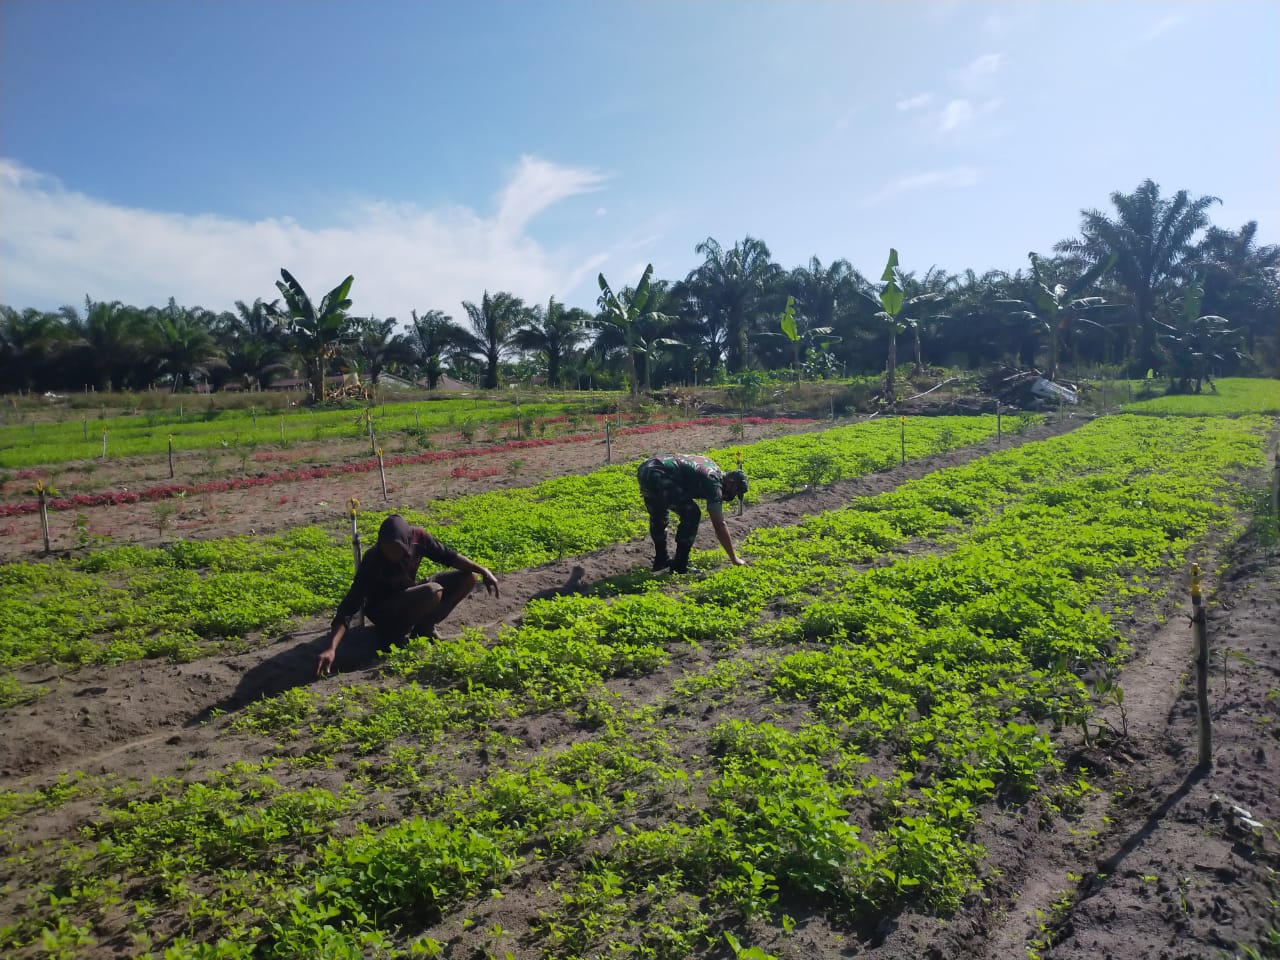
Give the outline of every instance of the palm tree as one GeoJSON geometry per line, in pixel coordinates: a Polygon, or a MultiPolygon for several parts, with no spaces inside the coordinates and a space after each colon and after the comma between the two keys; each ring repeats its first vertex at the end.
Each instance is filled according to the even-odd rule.
{"type": "Polygon", "coordinates": [[[470,349],[474,344],[474,338],[442,311],[432,308],[419,317],[415,309],[411,311],[412,323],[410,329],[410,339],[414,349],[415,361],[426,375],[429,389],[435,389],[443,375],[445,360],[455,352],[470,349]]]}
{"type": "Polygon", "coordinates": [[[1062,241],[1055,245],[1056,251],[1081,257],[1085,266],[1094,265],[1116,255],[1112,278],[1126,293],[1133,311],[1132,355],[1143,370],[1157,365],[1156,325],[1155,311],[1163,291],[1185,273],[1184,265],[1195,256],[1194,236],[1208,224],[1207,208],[1220,200],[1211,196],[1192,197],[1183,189],[1170,198],[1161,198],[1159,185],[1147,178],[1133,193],[1113,192],[1110,198],[1116,209],[1114,218],[1096,210],[1082,210],[1081,237],[1062,241]]]}
{"type": "Polygon", "coordinates": [[[922,333],[944,317],[938,311],[958,283],[958,279],[932,265],[921,280],[916,280],[914,272],[902,276],[905,299],[902,310],[902,325],[912,333],[914,359],[913,374],[920,374],[926,370],[922,354],[922,333]]]}
{"type": "Polygon", "coordinates": [[[1200,393],[1204,381],[1210,378],[1212,361],[1223,362],[1227,354],[1241,360],[1244,357],[1237,348],[1237,330],[1228,329],[1228,322],[1224,317],[1216,315],[1200,315],[1205,290],[1197,277],[1192,277],[1186,286],[1183,297],[1181,321],[1177,324],[1160,324],[1165,329],[1160,335],[1161,343],[1171,360],[1171,393],[1191,393],[1191,381],[1194,380],[1194,393],[1200,393]]]}
{"type": "Polygon", "coordinates": [[[1048,380],[1057,378],[1060,345],[1070,344],[1074,357],[1080,328],[1089,327],[1104,331],[1103,324],[1091,318],[1111,306],[1100,296],[1081,297],[1077,295],[1092,287],[1116,262],[1117,254],[1111,255],[1068,283],[1050,283],[1049,266],[1033,251],[1028,255],[1033,268],[1028,299],[1003,299],[997,303],[1023,307],[1012,316],[1029,321],[1044,334],[1047,351],[1046,365],[1048,380]]]}
{"type": "Polygon", "coordinates": [[[117,388],[125,388],[131,383],[144,386],[149,378],[137,376],[141,362],[152,354],[141,312],[118,301],[94,302],[86,295],[84,319],[73,314],[72,333],[98,388],[108,391],[117,388]]]}
{"type": "Polygon", "coordinates": [[[1280,368],[1280,245],[1257,246],[1257,222],[1252,220],[1236,231],[1210,227],[1198,248],[1196,258],[1204,273],[1204,308],[1211,313],[1228,317],[1244,330],[1246,347],[1252,353],[1257,349],[1260,336],[1271,344],[1280,368]]]}
{"type": "Polygon", "coordinates": [[[251,306],[240,300],[235,301],[236,312],[221,314],[216,329],[216,337],[225,356],[228,369],[249,388],[263,388],[273,375],[288,371],[280,327],[273,315],[280,301],[265,302],[258,297],[251,306]]]}
{"type": "Polygon", "coordinates": [[[674,283],[667,294],[668,312],[675,318],[671,330],[673,337],[688,347],[684,354],[685,368],[683,372],[690,381],[696,384],[702,379],[711,379],[723,363],[726,352],[726,332],[721,314],[710,307],[695,274],[691,274],[689,278],[674,283]]]}
{"type": "MultiPolygon", "coordinates": [[[[633,398],[639,395],[639,382],[636,375],[636,355],[646,353],[648,346],[644,326],[669,324],[673,318],[654,310],[650,301],[654,290],[652,280],[653,266],[649,263],[634,291],[623,290],[621,294],[615,294],[602,273],[598,275],[600,313],[595,322],[606,329],[611,328],[620,335],[627,352],[631,394],[633,398]]],[[[648,366],[646,358],[646,380],[648,366]]]]}
{"type": "Polygon", "coordinates": [[[508,292],[499,292],[491,297],[486,289],[479,305],[465,300],[462,305],[467,314],[474,333],[472,349],[482,354],[485,367],[483,386],[488,389],[497,388],[499,364],[509,344],[511,337],[525,316],[525,307],[521,299],[508,292]]]}
{"type": "Polygon", "coordinates": [[[513,342],[519,349],[542,355],[546,361],[549,386],[558,386],[561,381],[561,373],[565,360],[571,356],[574,349],[584,338],[584,327],[589,315],[579,308],[567,309],[552,296],[545,310],[538,306],[530,310],[523,326],[514,332],[513,342]]]}
{"type": "Polygon", "coordinates": [[[414,350],[411,341],[403,334],[394,333],[397,321],[393,316],[381,321],[371,318],[353,320],[353,326],[358,338],[355,344],[355,351],[363,362],[365,373],[372,384],[376,385],[382,373],[394,364],[413,362],[414,350]]]}
{"type": "Polygon", "coordinates": [[[172,377],[172,392],[176,392],[182,386],[190,383],[192,371],[215,357],[215,344],[207,321],[208,313],[201,308],[190,309],[178,306],[175,299],[171,297],[167,307],[152,314],[162,369],[172,377]]]}
{"type": "Polygon", "coordinates": [[[834,327],[840,302],[853,300],[859,288],[865,285],[865,280],[845,259],[836,259],[824,268],[819,258],[814,255],[806,267],[799,267],[791,271],[788,280],[788,288],[795,299],[796,314],[807,320],[810,327],[834,327]]]}
{"type": "Polygon", "coordinates": [[[45,385],[45,369],[52,361],[61,343],[65,340],[66,328],[61,315],[28,308],[20,313],[12,307],[0,307],[0,381],[6,388],[27,389],[45,385]]]}
{"type": "Polygon", "coordinates": [[[944,364],[971,367],[1018,352],[1019,335],[1025,331],[1011,324],[1011,318],[1001,302],[1021,297],[1026,282],[1021,270],[1012,275],[1004,271],[994,270],[979,274],[970,269],[953,279],[948,298],[949,303],[946,315],[935,318],[934,344],[944,364]]]}
{"type": "Polygon", "coordinates": [[[727,367],[730,372],[738,372],[746,366],[748,333],[759,326],[764,317],[773,313],[773,300],[779,300],[776,306],[781,307],[779,294],[785,275],[781,267],[772,261],[769,249],[763,241],[748,236],[727,252],[711,237],[695,246],[695,252],[705,258],[704,263],[694,271],[689,280],[695,282],[708,308],[721,314],[727,341],[727,367]]]}
{"type": "Polygon", "coordinates": [[[351,275],[323,297],[318,306],[313,304],[306,292],[290,273],[281,268],[282,280],[275,283],[285,300],[287,312],[280,309],[275,301],[269,306],[270,312],[285,329],[287,346],[305,359],[311,384],[313,402],[324,402],[324,381],[328,362],[340,353],[344,341],[350,339],[351,323],[346,312],[353,302],[347,297],[355,277],[351,275]]]}

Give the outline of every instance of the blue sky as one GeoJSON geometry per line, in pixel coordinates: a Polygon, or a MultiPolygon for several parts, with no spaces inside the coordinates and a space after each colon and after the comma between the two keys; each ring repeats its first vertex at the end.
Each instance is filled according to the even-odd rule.
{"type": "Polygon", "coordinates": [[[411,308],[462,315],[460,301],[505,288],[530,301],[593,307],[599,270],[617,286],[635,282],[647,261],[662,278],[680,279],[701,262],[693,247],[710,235],[727,247],[748,235],[762,238],[785,268],[842,257],[875,276],[894,245],[906,270],[1016,268],[1078,229],[1081,208],[1109,208],[1109,194],[1152,177],[1167,194],[1181,188],[1222,198],[1210,215],[1222,227],[1257,219],[1262,243],[1280,242],[1280,1],[1163,2],[851,0],[847,2],[711,2],[316,0],[0,0],[0,304],[51,309],[84,299],[229,308],[235,300],[272,299],[283,266],[317,297],[352,272],[354,314],[408,319],[411,308]]]}

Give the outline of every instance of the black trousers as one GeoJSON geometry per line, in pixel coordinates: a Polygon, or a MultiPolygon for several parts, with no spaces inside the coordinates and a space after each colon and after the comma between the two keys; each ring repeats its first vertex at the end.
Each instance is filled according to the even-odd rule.
{"type": "Polygon", "coordinates": [[[375,624],[382,640],[388,643],[398,643],[408,636],[433,635],[434,627],[452,612],[461,598],[449,599],[464,578],[474,576],[467,571],[448,570],[436,574],[366,610],[366,615],[375,624]]]}

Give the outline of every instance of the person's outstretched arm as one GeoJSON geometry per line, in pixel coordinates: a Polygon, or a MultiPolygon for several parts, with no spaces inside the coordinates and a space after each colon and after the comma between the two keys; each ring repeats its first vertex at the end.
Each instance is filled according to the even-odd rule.
{"type": "Polygon", "coordinates": [[[481,578],[487,592],[492,593],[494,597],[499,597],[499,587],[497,577],[487,568],[458,553],[453,564],[457,569],[472,572],[481,578]]]}
{"type": "Polygon", "coordinates": [[[336,657],[336,653],[352,618],[360,609],[364,603],[368,592],[367,577],[362,575],[365,571],[365,564],[362,562],[347,593],[339,604],[330,628],[328,647],[318,655],[316,677],[327,675],[331,670],[336,657]]]}
{"type": "Polygon", "coordinates": [[[709,507],[708,512],[714,530],[719,542],[733,565],[746,565],[748,561],[736,555],[733,543],[721,510],[714,510],[709,507]]]}

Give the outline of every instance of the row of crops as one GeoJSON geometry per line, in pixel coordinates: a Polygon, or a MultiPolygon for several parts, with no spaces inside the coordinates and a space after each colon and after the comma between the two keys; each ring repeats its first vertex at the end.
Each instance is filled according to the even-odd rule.
{"type": "MultiPolygon", "coordinates": [[[[188,411],[150,411],[121,416],[91,416],[89,412],[61,411],[64,418],[56,422],[46,419],[0,424],[0,468],[26,468],[100,457],[103,432],[108,435],[110,457],[157,455],[166,451],[170,435],[176,452],[227,448],[246,449],[282,443],[350,439],[366,435],[368,428],[364,408],[318,410],[302,407],[237,410],[200,409],[194,405],[188,411]]],[[[376,435],[427,435],[460,428],[470,432],[513,420],[592,422],[603,413],[616,410],[616,399],[603,395],[584,398],[549,399],[518,405],[509,400],[475,397],[377,405],[369,409],[376,435]]],[[[1272,382],[1240,378],[1216,381],[1201,394],[1139,399],[1148,385],[1141,381],[1111,383],[1112,396],[1120,398],[1127,387],[1130,402],[1122,404],[1125,412],[1200,416],[1280,413],[1280,400],[1272,382]]]]}
{"type": "MultiPolygon", "coordinates": [[[[0,667],[12,668],[41,660],[59,663],[110,662],[156,656],[192,657],[241,640],[252,631],[280,632],[296,617],[319,614],[337,605],[354,571],[350,547],[332,532],[311,525],[274,537],[243,537],[177,542],[159,549],[128,546],[96,551],[85,557],[52,563],[13,563],[0,568],[0,667]]],[[[420,510],[402,509],[410,520],[437,531],[452,547],[501,573],[587,552],[645,535],[647,520],[631,463],[547,481],[530,487],[432,502],[420,510]]],[[[752,476],[752,501],[845,476],[854,476],[987,438],[996,432],[995,417],[872,421],[813,434],[709,451],[723,463],[733,463],[739,453],[752,476]]],[[[360,518],[363,541],[370,544],[385,513],[367,513],[360,518]]],[[[0,682],[0,702],[25,696],[12,679],[0,682]]],[[[345,518],[335,517],[335,530],[345,518]]]]}
{"type": "Polygon", "coordinates": [[[111,944],[127,952],[168,958],[452,955],[566,957],[799,956],[798,922],[855,936],[908,909],[947,914],[980,894],[991,877],[974,826],[997,808],[1070,811],[1091,789],[1082,771],[1065,769],[1054,740],[1087,729],[1126,651],[1117,622],[1146,607],[1198,544],[1232,527],[1245,471],[1263,464],[1270,420],[1118,417],[952,468],[788,527],[754,530],[743,547],[753,565],[675,581],[631,577],[593,595],[531,602],[520,625],[491,640],[478,633],[393,651],[382,684],[306,686],[253,705],[216,732],[242,737],[249,760],[186,783],[178,777],[146,784],[70,778],[40,791],[4,793],[6,866],[16,879],[4,892],[20,918],[0,930],[0,947],[25,955],[111,944]],[[82,835],[46,845],[25,842],[23,824],[73,800],[86,809],[82,835]],[[532,721],[555,732],[544,745],[520,735],[532,721]]]}
{"type": "Polygon", "coordinates": [[[163,454],[171,437],[175,451],[230,447],[246,448],[272,444],[358,438],[367,435],[371,419],[376,436],[410,433],[423,436],[465,426],[469,429],[521,419],[594,421],[605,405],[600,402],[569,400],[515,404],[511,401],[475,398],[381,405],[360,409],[214,410],[177,413],[153,413],[103,418],[90,417],[87,413],[61,422],[42,421],[0,426],[0,469],[65,463],[100,456],[104,431],[108,438],[111,457],[163,454]]]}

